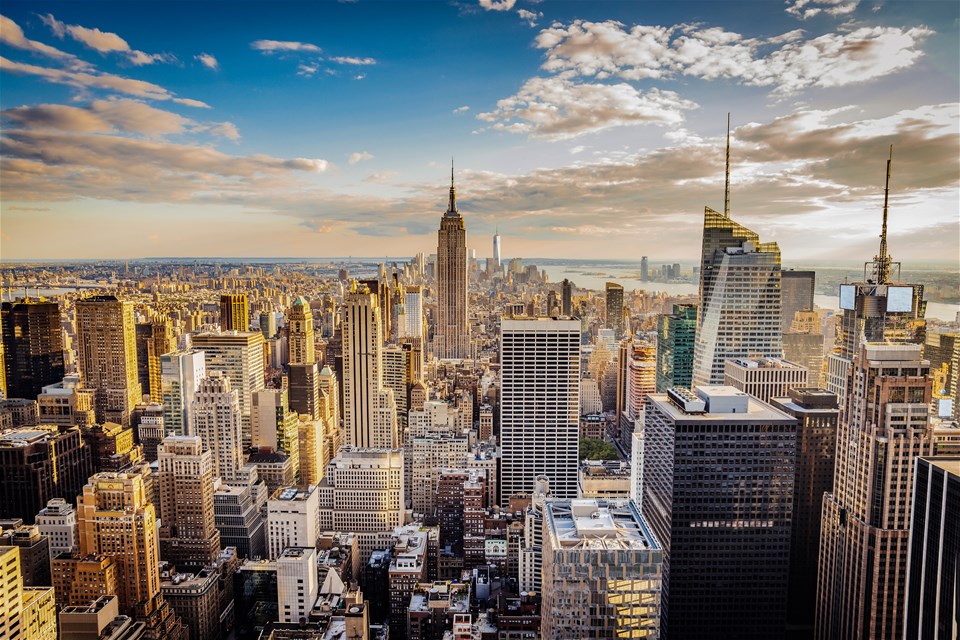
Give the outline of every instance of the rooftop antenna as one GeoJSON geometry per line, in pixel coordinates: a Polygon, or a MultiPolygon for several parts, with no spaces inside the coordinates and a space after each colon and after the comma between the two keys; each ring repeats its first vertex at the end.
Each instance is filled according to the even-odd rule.
{"type": "Polygon", "coordinates": [[[889,187],[891,174],[892,156],[893,145],[890,145],[889,156],[887,160],[883,210],[882,227],[880,238],[880,250],[876,260],[877,284],[884,284],[888,282],[891,263],[891,259],[888,254],[887,233],[889,193],[889,187]]]}
{"type": "Polygon", "coordinates": [[[726,144],[725,169],[725,191],[724,212],[724,216],[728,218],[730,217],[730,112],[728,112],[726,144]]]}

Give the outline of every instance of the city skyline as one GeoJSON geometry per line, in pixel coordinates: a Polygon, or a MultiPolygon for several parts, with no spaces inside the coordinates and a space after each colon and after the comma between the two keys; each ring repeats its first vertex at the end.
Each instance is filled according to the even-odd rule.
{"type": "Polygon", "coordinates": [[[951,3],[752,2],[746,12],[710,3],[592,4],[484,0],[475,3],[337,3],[221,6],[192,4],[188,18],[155,5],[6,3],[1,40],[3,193],[0,251],[6,261],[44,258],[234,257],[414,254],[435,247],[436,217],[444,212],[446,161],[456,155],[458,199],[477,256],[491,256],[491,236],[499,228],[506,256],[602,256],[623,260],[697,255],[701,208],[722,206],[724,117],[732,111],[732,216],[780,246],[787,262],[873,255],[880,218],[887,146],[894,145],[889,236],[895,260],[955,262],[960,248],[956,203],[958,197],[957,6],[951,3]]]}

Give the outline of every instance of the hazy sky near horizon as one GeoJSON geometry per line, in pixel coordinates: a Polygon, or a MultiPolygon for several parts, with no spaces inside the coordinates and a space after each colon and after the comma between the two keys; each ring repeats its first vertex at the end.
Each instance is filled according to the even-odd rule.
{"type": "Polygon", "coordinates": [[[957,260],[960,255],[960,5],[956,2],[863,2],[856,0],[798,0],[753,2],[534,2],[530,0],[463,0],[451,2],[7,2],[0,18],[0,255],[3,259],[171,256],[391,256],[436,252],[436,231],[447,200],[451,156],[455,156],[458,201],[468,229],[468,246],[489,257],[494,228],[501,231],[505,256],[637,259],[697,257],[704,205],[723,209],[725,117],[732,112],[732,216],[781,247],[785,261],[869,259],[877,250],[887,149],[894,144],[889,246],[895,259],[906,261],[957,260]]]}

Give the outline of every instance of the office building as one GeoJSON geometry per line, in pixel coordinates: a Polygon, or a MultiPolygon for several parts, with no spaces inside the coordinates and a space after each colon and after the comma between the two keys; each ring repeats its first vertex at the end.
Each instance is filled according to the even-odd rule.
{"type": "Polygon", "coordinates": [[[796,419],[728,386],[701,386],[695,395],[688,390],[672,389],[665,394],[652,394],[646,409],[643,436],[643,486],[642,515],[663,547],[664,557],[661,636],[671,640],[686,638],[777,638],[783,635],[787,600],[795,465],[796,419]]]}
{"type": "Polygon", "coordinates": [[[535,480],[532,491],[529,495],[530,499],[524,510],[524,522],[523,539],[520,545],[518,563],[519,589],[522,591],[540,593],[542,589],[542,563],[543,535],[544,529],[543,522],[546,500],[551,497],[550,482],[546,476],[540,475],[535,480]]]}
{"type": "MultiPolygon", "coordinates": [[[[813,332],[800,332],[793,330],[783,334],[784,359],[797,364],[806,368],[808,372],[808,382],[811,386],[820,384],[823,372],[825,338],[819,331],[819,320],[817,320],[817,330],[813,332]]],[[[799,312],[802,314],[809,313],[816,316],[815,312],[799,312]]]]}
{"type": "Polygon", "coordinates": [[[550,500],[544,506],[542,620],[542,637],[546,640],[573,640],[599,638],[657,638],[660,624],[660,596],[663,560],[663,551],[634,504],[626,500],[612,501],[592,499],[550,500]]]}
{"type": "Polygon", "coordinates": [[[317,362],[308,364],[290,364],[287,368],[287,389],[289,400],[289,408],[297,414],[315,419],[319,416],[320,393],[319,388],[319,370],[317,362]]]}
{"type": "Polygon", "coordinates": [[[96,424],[81,429],[82,438],[89,449],[94,473],[102,471],[120,471],[127,470],[143,459],[142,446],[135,444],[133,428],[109,422],[104,424],[96,424]]]}
{"type": "Polygon", "coordinates": [[[316,363],[315,341],[312,309],[304,297],[298,296],[293,303],[288,312],[287,326],[289,333],[288,337],[289,353],[289,364],[296,365],[316,363]]]}
{"type": "Polygon", "coordinates": [[[312,486],[304,489],[299,489],[293,486],[285,486],[277,489],[270,497],[267,503],[267,533],[268,555],[271,560],[278,559],[286,547],[315,547],[321,530],[320,525],[319,507],[320,493],[317,488],[312,486]]]}
{"type": "Polygon", "coordinates": [[[960,600],[957,595],[960,584],[960,485],[960,457],[922,457],[917,460],[913,493],[906,595],[905,632],[903,638],[950,640],[957,637],[960,626],[960,600]]]}
{"type": "Polygon", "coordinates": [[[176,349],[176,341],[170,319],[165,316],[157,315],[150,322],[135,324],[137,352],[138,379],[141,384],[143,396],[149,396],[152,402],[160,402],[161,396],[161,356],[176,349]]]}
{"type": "Polygon", "coordinates": [[[213,371],[208,376],[201,379],[192,406],[194,434],[200,437],[204,451],[211,451],[215,476],[222,478],[229,483],[237,481],[243,464],[243,454],[239,392],[232,388],[231,379],[219,371],[213,371]]]}
{"type": "Polygon", "coordinates": [[[385,548],[385,533],[404,523],[405,495],[403,450],[397,449],[355,449],[344,446],[330,463],[327,474],[318,487],[320,506],[320,530],[325,531],[349,531],[357,534],[360,562],[365,565],[373,550],[385,548]]]}
{"type": "Polygon", "coordinates": [[[3,357],[1,362],[0,377],[5,376],[6,397],[34,399],[42,392],[43,387],[61,381],[65,375],[63,333],[58,302],[34,301],[25,299],[18,302],[4,302],[0,311],[0,322],[2,326],[3,357]]]}
{"type": "Polygon", "coordinates": [[[693,359],[696,334],[698,307],[692,304],[675,304],[671,313],[658,316],[656,380],[656,392],[661,393],[672,387],[690,388],[692,384],[693,359]]]}
{"type": "Polygon", "coordinates": [[[193,404],[202,379],[206,376],[206,364],[204,352],[195,350],[175,351],[160,355],[161,380],[161,392],[159,400],[163,407],[163,423],[165,428],[177,435],[194,435],[195,429],[193,422],[193,404]]]}
{"type": "Polygon", "coordinates": [[[363,285],[355,285],[353,291],[346,296],[343,312],[343,376],[344,428],[346,436],[346,445],[360,448],[395,447],[399,444],[397,426],[396,405],[392,390],[384,386],[383,373],[383,338],[378,299],[363,285]]]}
{"type": "Polygon", "coordinates": [[[769,402],[773,407],[798,419],[791,547],[790,580],[788,599],[788,624],[812,635],[816,601],[817,569],[821,530],[821,514],[824,493],[832,493],[839,412],[836,395],[821,388],[792,388],[787,396],[771,398],[769,402]]]}
{"type": "Polygon", "coordinates": [[[79,543],[76,511],[72,503],[62,498],[52,498],[36,517],[36,524],[40,532],[47,538],[49,547],[49,555],[51,559],[62,553],[76,551],[79,543]]]}
{"type": "Polygon", "coordinates": [[[222,332],[228,331],[247,332],[249,329],[249,319],[248,302],[246,294],[222,294],[220,298],[219,308],[220,318],[219,324],[222,332]]]}
{"type": "Polygon", "coordinates": [[[624,337],[624,291],[622,285],[612,282],[605,283],[605,309],[606,313],[604,327],[614,330],[614,337],[617,339],[624,337]]]}
{"type": "Polygon", "coordinates": [[[507,504],[510,495],[527,491],[538,475],[547,475],[554,495],[561,498],[576,498],[578,455],[580,359],[580,322],[576,320],[555,320],[543,318],[504,318],[501,322],[501,346],[500,433],[502,450],[500,492],[500,504],[507,504]]]}
{"type": "Polygon", "coordinates": [[[436,265],[436,319],[433,348],[434,355],[441,359],[461,359],[471,357],[470,331],[468,320],[468,276],[466,246],[466,232],[464,220],[457,208],[452,166],[448,208],[442,218],[438,235],[438,245],[436,265]]]}
{"type": "Polygon", "coordinates": [[[423,299],[423,291],[421,286],[417,285],[409,285],[404,288],[404,326],[400,329],[399,338],[411,338],[423,340],[425,335],[423,299]]]}
{"type": "Polygon", "coordinates": [[[934,436],[929,414],[932,392],[928,361],[921,359],[921,344],[881,344],[865,342],[855,356],[848,383],[846,403],[838,429],[833,493],[824,496],[822,516],[816,615],[816,637],[820,639],[859,638],[898,639],[903,637],[905,584],[907,565],[910,513],[915,459],[934,454],[934,436]]]}
{"type": "Polygon", "coordinates": [[[82,606],[106,594],[116,594],[118,590],[118,565],[112,556],[100,554],[81,555],[78,550],[71,552],[64,552],[52,558],[50,564],[56,604],[58,609],[68,606],[82,606]]]}
{"type": "Polygon", "coordinates": [[[96,419],[94,408],[94,390],[82,388],[80,374],[71,374],[63,378],[63,380],[43,387],[42,392],[37,396],[38,424],[51,425],[62,427],[78,426],[82,427],[94,424],[96,419]]]}
{"type": "Polygon", "coordinates": [[[641,256],[641,281],[648,281],[649,277],[649,261],[647,256],[641,256]]]}
{"type": "Polygon", "coordinates": [[[221,639],[221,608],[225,609],[223,627],[227,627],[229,616],[233,611],[232,600],[225,607],[221,607],[221,598],[228,597],[223,592],[230,593],[223,583],[233,578],[229,573],[222,577],[216,566],[207,566],[189,571],[183,570],[165,561],[161,565],[161,578],[160,587],[164,599],[181,619],[184,625],[189,631],[190,638],[199,638],[217,640],[221,639]]]}
{"type": "Polygon", "coordinates": [[[220,554],[220,535],[215,526],[214,513],[214,468],[211,450],[204,451],[200,436],[166,436],[158,447],[158,469],[154,482],[159,486],[160,506],[162,516],[159,538],[160,557],[174,564],[200,566],[214,562],[220,554]]]}
{"type": "Polygon", "coordinates": [[[252,446],[262,451],[282,451],[288,455],[294,468],[294,477],[299,477],[299,421],[298,414],[290,409],[288,399],[288,391],[284,389],[263,389],[254,393],[251,417],[252,439],[252,446]]]}
{"type": "Polygon", "coordinates": [[[113,296],[93,296],[77,301],[76,306],[77,352],[79,369],[86,387],[95,389],[96,417],[98,423],[111,422],[129,426],[131,413],[136,405],[142,401],[142,390],[138,378],[134,313],[133,302],[122,301],[113,296]]]}
{"type": "Polygon", "coordinates": [[[231,332],[201,333],[192,337],[193,348],[203,351],[205,356],[205,367],[208,374],[218,371],[229,377],[231,388],[238,391],[242,431],[243,447],[249,447],[251,442],[251,417],[253,393],[264,388],[264,342],[261,332],[231,332]]]}
{"type": "Polygon", "coordinates": [[[572,303],[573,287],[573,283],[567,279],[563,279],[561,287],[561,315],[568,318],[573,317],[573,307],[572,303]]]}
{"type": "Polygon", "coordinates": [[[221,548],[234,547],[239,558],[261,559],[267,556],[265,520],[263,516],[268,498],[267,486],[260,480],[256,470],[247,468],[244,472],[245,478],[233,485],[219,484],[214,491],[214,513],[215,525],[220,534],[221,548]]]}
{"type": "Polygon", "coordinates": [[[493,259],[499,271],[502,265],[501,248],[501,243],[502,239],[497,229],[493,237],[493,259]]]}
{"type": "Polygon", "coordinates": [[[724,380],[724,363],[728,358],[745,357],[782,358],[781,305],[781,265],[780,252],[776,243],[761,243],[757,234],[733,221],[727,216],[705,207],[700,292],[701,305],[695,342],[692,380],[694,385],[721,385],[724,380]]]}
{"type": "Polygon", "coordinates": [[[102,595],[86,603],[74,606],[68,606],[59,612],[60,640],[100,640],[105,637],[114,640],[139,640],[146,635],[146,623],[136,621],[119,613],[118,598],[114,595],[102,595]]]}
{"type": "Polygon", "coordinates": [[[306,622],[317,598],[319,591],[317,564],[317,551],[313,544],[308,546],[288,546],[279,555],[276,560],[278,601],[279,623],[297,623],[306,622]]]}
{"type": "Polygon", "coordinates": [[[275,337],[278,331],[277,318],[275,312],[262,312],[259,317],[259,326],[260,330],[263,335],[265,340],[269,340],[275,337]]]}
{"type": "Polygon", "coordinates": [[[807,386],[808,373],[806,368],[780,358],[733,358],[726,360],[724,368],[724,383],[742,391],[765,402],[769,402],[772,397],[786,397],[791,389],[807,386]]]}
{"type": "Polygon", "coordinates": [[[51,586],[49,542],[36,525],[23,525],[21,519],[8,520],[9,526],[5,523],[0,534],[0,546],[14,546],[20,549],[20,568],[23,585],[27,587],[51,586]]]}
{"type": "Polygon", "coordinates": [[[814,271],[804,271],[784,270],[781,275],[782,298],[781,317],[781,331],[785,333],[790,330],[796,313],[802,311],[814,311],[815,279],[816,275],[814,271]]]}
{"type": "Polygon", "coordinates": [[[83,494],[78,499],[78,520],[80,555],[100,554],[112,557],[117,566],[117,592],[119,608],[122,613],[146,622],[148,630],[156,637],[181,638],[183,631],[182,623],[162,597],[160,586],[157,528],[154,506],[149,500],[144,485],[144,476],[138,473],[111,473],[96,473],[83,488],[83,494]]]}
{"type": "Polygon", "coordinates": [[[71,500],[80,493],[91,472],[90,454],[78,428],[72,427],[60,431],[57,427],[46,426],[10,430],[0,434],[0,517],[17,517],[32,525],[37,513],[53,498],[61,497],[71,500]]]}
{"type": "Polygon", "coordinates": [[[56,612],[53,589],[49,587],[25,587],[20,570],[20,551],[18,547],[0,545],[0,638],[15,640],[57,640],[56,612]]]}
{"type": "Polygon", "coordinates": [[[407,418],[409,390],[415,381],[413,360],[414,354],[411,343],[400,345],[388,345],[382,350],[383,364],[383,381],[384,387],[391,390],[395,402],[399,433],[407,426],[407,418]]]}

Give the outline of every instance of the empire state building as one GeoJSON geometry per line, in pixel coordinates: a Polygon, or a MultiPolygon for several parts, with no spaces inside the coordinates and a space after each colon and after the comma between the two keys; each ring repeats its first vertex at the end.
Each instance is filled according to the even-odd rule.
{"type": "Polygon", "coordinates": [[[468,316],[466,230],[463,218],[457,208],[452,165],[448,208],[442,218],[438,235],[437,266],[437,311],[434,341],[434,355],[442,359],[461,359],[470,357],[470,341],[468,316]]]}

